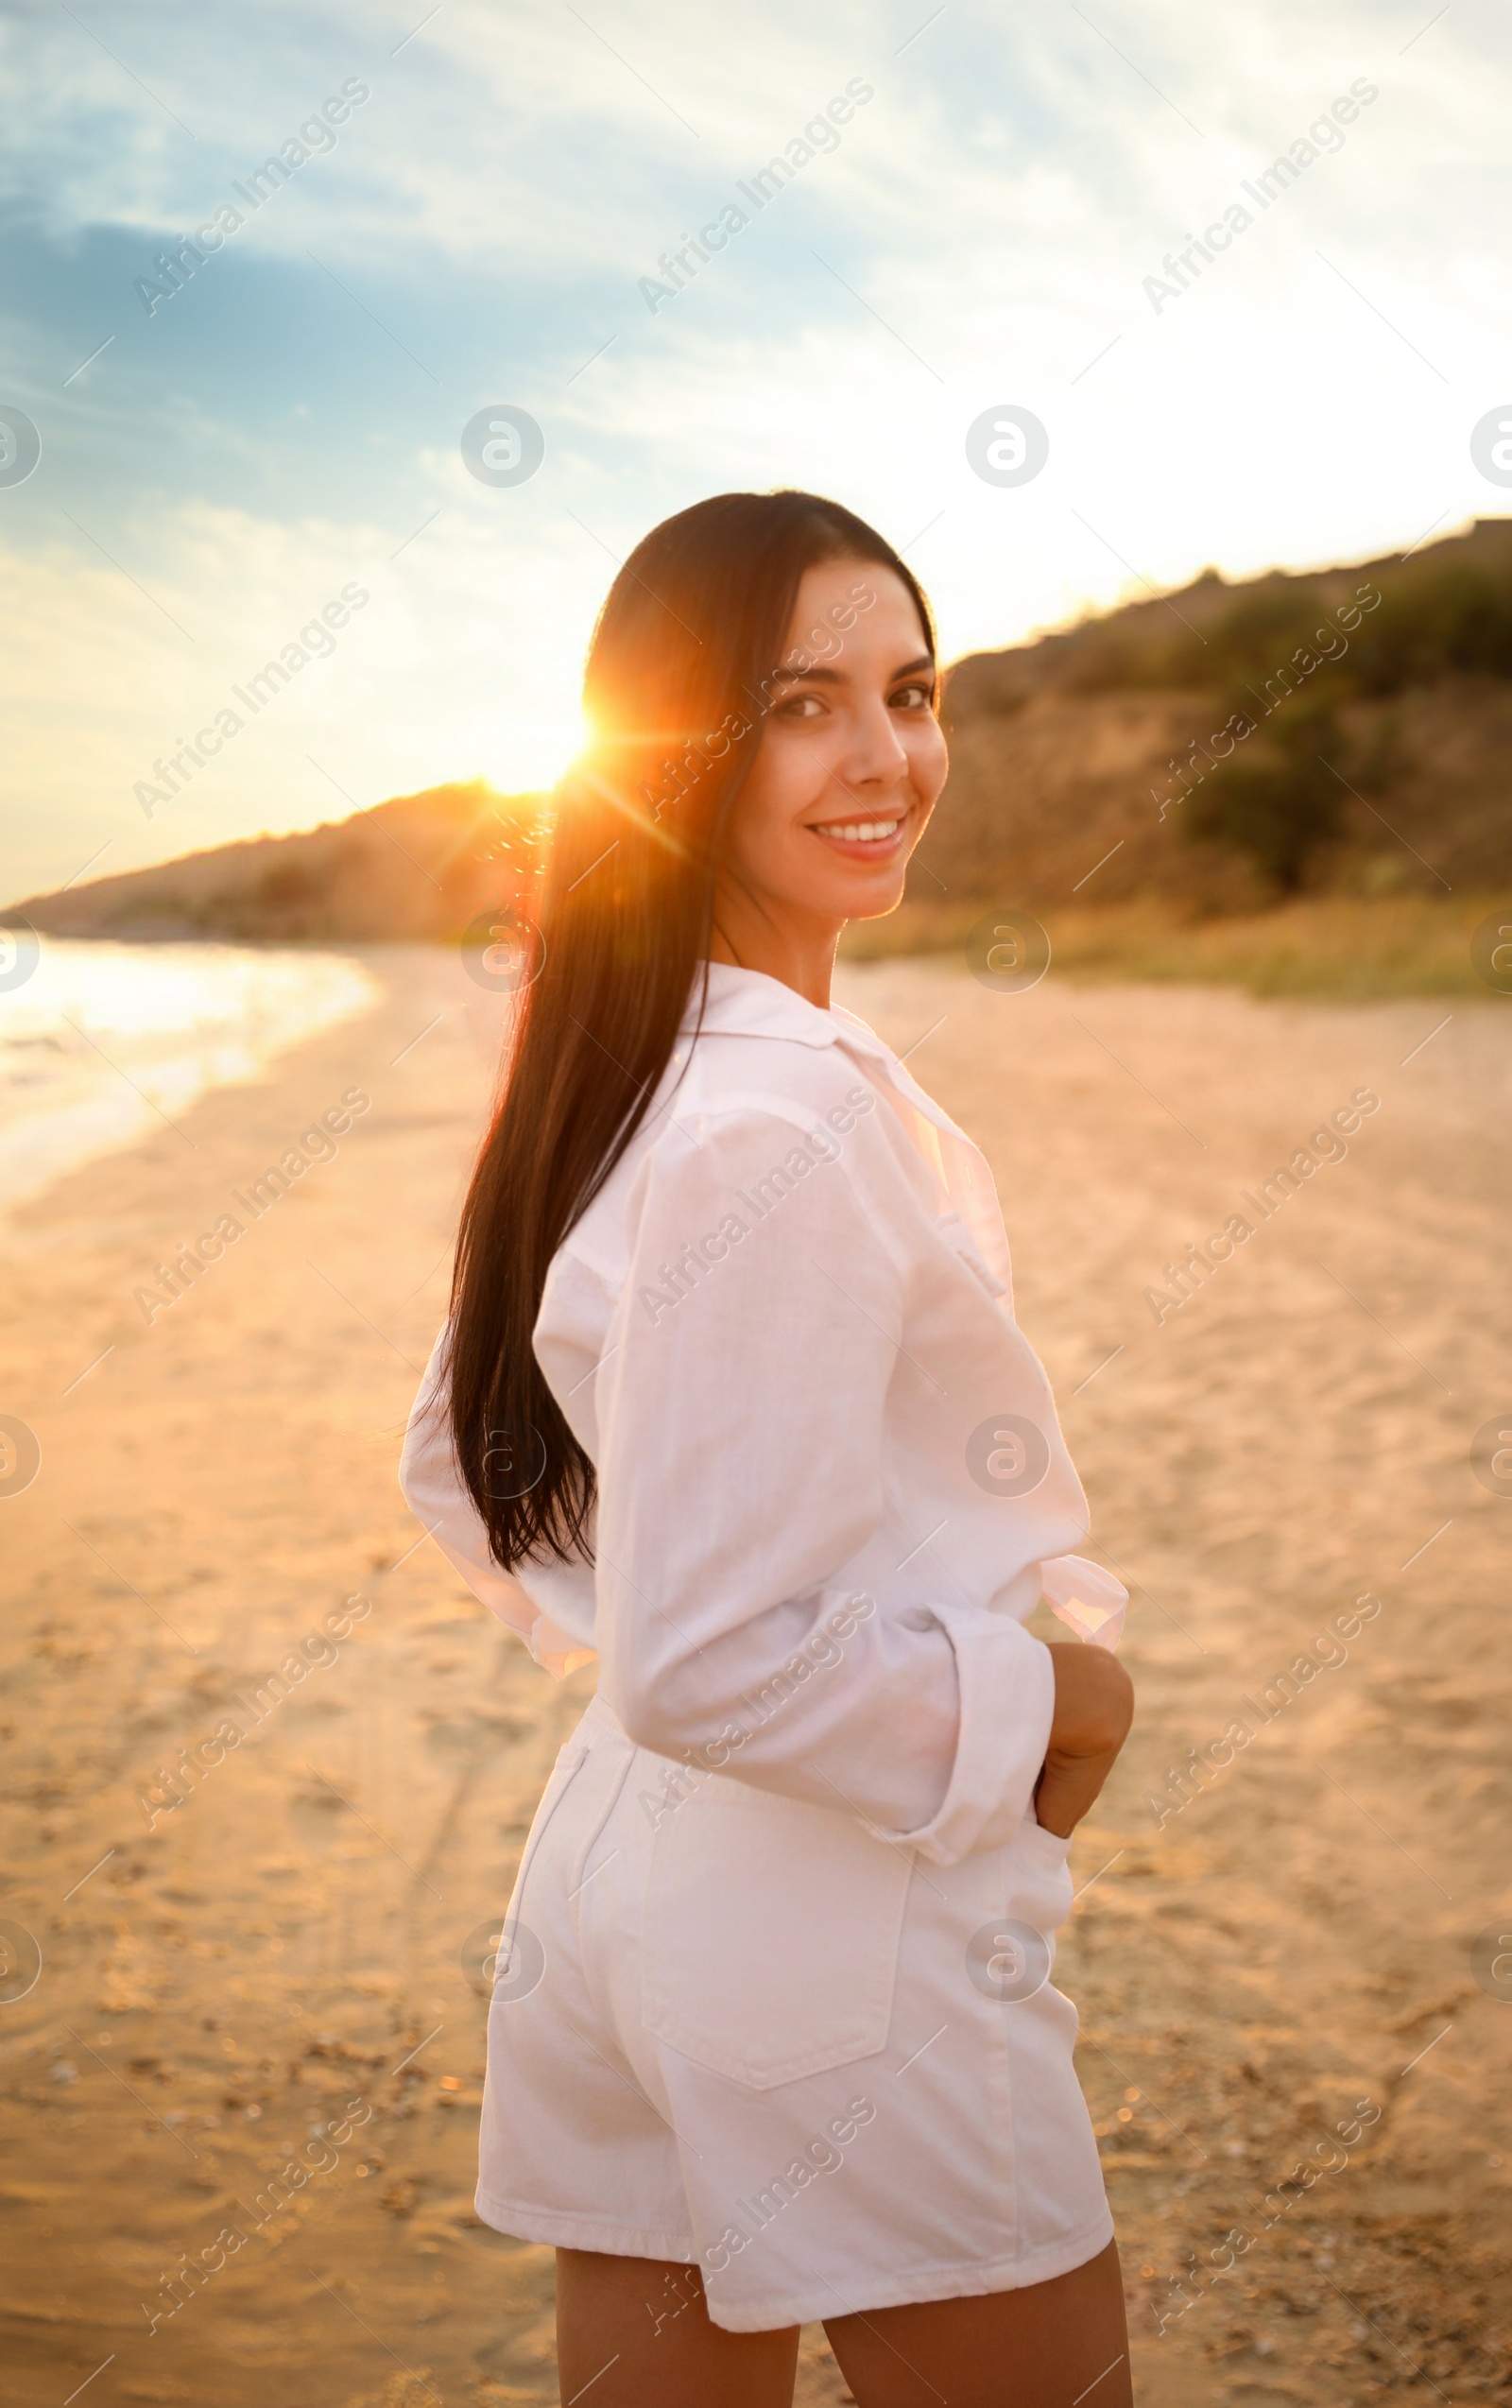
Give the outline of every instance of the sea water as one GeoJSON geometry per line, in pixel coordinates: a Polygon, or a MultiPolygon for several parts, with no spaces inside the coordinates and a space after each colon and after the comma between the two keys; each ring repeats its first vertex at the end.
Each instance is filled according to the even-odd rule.
{"type": "Polygon", "coordinates": [[[256,1080],[280,1052],[369,1007],[382,990],[359,961],[332,953],[212,943],[83,941],[43,938],[34,966],[13,986],[0,979],[0,1213],[36,1194],[60,1174],[174,1123],[210,1088],[256,1080]]]}

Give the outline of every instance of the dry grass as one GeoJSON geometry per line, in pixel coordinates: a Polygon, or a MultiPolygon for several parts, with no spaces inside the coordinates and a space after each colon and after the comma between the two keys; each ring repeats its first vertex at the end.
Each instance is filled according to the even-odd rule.
{"type": "MultiPolygon", "coordinates": [[[[1185,920],[1156,903],[1038,913],[1052,940],[1052,971],[1082,981],[1107,979],[1234,985],[1259,995],[1360,1001],[1419,994],[1491,996],[1470,961],[1470,937],[1500,899],[1483,894],[1438,901],[1418,897],[1304,897],[1255,916],[1185,920]]],[[[858,961],[899,955],[958,952],[992,905],[981,899],[958,904],[905,903],[886,920],[850,924],[842,942],[841,958],[858,961]]]]}

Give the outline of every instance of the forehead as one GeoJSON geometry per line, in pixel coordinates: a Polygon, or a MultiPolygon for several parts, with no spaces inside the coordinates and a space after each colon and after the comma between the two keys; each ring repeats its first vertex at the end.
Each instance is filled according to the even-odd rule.
{"type": "Polygon", "coordinates": [[[868,660],[874,651],[885,655],[890,664],[917,657],[930,648],[914,599],[897,572],[879,562],[846,559],[819,561],[803,574],[788,631],[788,648],[838,641],[844,648],[834,666],[868,660]]]}

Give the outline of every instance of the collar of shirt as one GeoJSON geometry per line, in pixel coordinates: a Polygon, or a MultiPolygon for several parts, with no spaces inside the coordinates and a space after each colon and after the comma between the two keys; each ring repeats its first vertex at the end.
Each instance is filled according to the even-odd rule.
{"type": "MultiPolygon", "coordinates": [[[[773,1037],[818,1047],[834,1046],[877,1064],[888,1080],[939,1128],[969,1144],[949,1116],[913,1079],[896,1055],[859,1016],[838,1004],[822,1009],[781,981],[765,973],[719,961],[710,961],[707,1004],[697,1032],[701,1036],[773,1037]]],[[[697,1019],[697,979],[679,1034],[693,1036],[697,1019]]]]}

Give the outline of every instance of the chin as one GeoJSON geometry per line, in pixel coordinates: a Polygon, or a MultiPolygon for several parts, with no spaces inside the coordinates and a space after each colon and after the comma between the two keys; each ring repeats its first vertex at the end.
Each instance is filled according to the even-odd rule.
{"type": "Polygon", "coordinates": [[[888,882],[885,887],[874,887],[868,892],[853,896],[844,907],[847,920],[868,920],[887,916],[896,910],[903,901],[906,877],[900,875],[888,882]]]}

